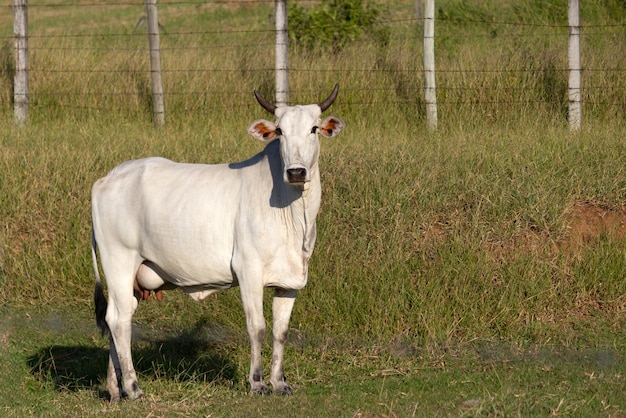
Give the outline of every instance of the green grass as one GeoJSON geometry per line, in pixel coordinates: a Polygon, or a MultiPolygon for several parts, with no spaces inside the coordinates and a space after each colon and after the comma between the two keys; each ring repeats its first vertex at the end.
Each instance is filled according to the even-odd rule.
{"type": "MultiPolygon", "coordinates": [[[[247,394],[244,381],[247,349],[243,335],[224,331],[210,322],[201,321],[182,331],[164,322],[147,325],[140,319],[134,349],[138,371],[147,395],[143,402],[111,404],[104,402],[104,379],[106,367],[106,343],[91,331],[93,324],[91,319],[44,308],[3,310],[1,351],[4,413],[9,416],[58,416],[62,415],[91,416],[104,413],[124,416],[167,415],[263,416],[281,412],[293,416],[430,416],[434,415],[453,416],[543,416],[557,413],[568,416],[622,416],[626,407],[623,396],[625,369],[623,351],[615,347],[575,349],[552,345],[517,346],[505,343],[475,342],[437,353],[395,344],[388,347],[356,346],[340,350],[320,346],[291,344],[286,359],[296,389],[294,397],[258,397],[247,394]]],[[[142,310],[163,312],[164,308],[155,302],[142,305],[142,310]]],[[[190,303],[181,298],[167,294],[176,303],[190,303]]],[[[203,313],[210,316],[213,308],[208,304],[203,313]]]]}
{"type": "MultiPolygon", "coordinates": [[[[255,70],[272,66],[273,53],[266,48],[173,49],[164,54],[165,69],[228,68],[232,72],[166,72],[166,92],[213,91],[208,95],[171,95],[166,98],[167,122],[163,130],[152,129],[146,56],[142,37],[31,38],[31,46],[56,42],[61,51],[35,50],[30,123],[22,129],[13,127],[9,75],[0,71],[0,393],[0,414],[12,416],[174,415],[409,416],[548,416],[625,416],[626,245],[624,231],[596,228],[581,240],[575,207],[582,202],[617,220],[626,220],[626,130],[620,72],[585,72],[586,85],[618,86],[588,91],[582,133],[568,132],[563,89],[564,37],[547,37],[536,52],[531,47],[536,38],[493,39],[481,36],[493,28],[474,25],[469,30],[478,37],[441,39],[438,56],[442,89],[439,131],[429,134],[422,119],[421,76],[414,74],[421,55],[413,24],[400,20],[393,25],[394,40],[386,51],[367,43],[352,45],[336,56],[308,54],[295,48],[291,55],[293,102],[310,102],[323,97],[337,80],[342,92],[330,112],[345,119],[348,128],[336,140],[322,140],[323,203],[318,219],[318,240],[307,287],[300,292],[292,317],[285,369],[290,383],[297,388],[293,397],[253,397],[247,394],[249,348],[238,290],[223,292],[197,304],[180,292],[166,292],[164,302],[142,302],[134,319],[134,355],[146,400],[107,405],[104,394],[107,341],[98,334],[92,312],[93,273],[91,265],[89,192],[94,181],[123,160],[158,154],[178,161],[215,163],[245,159],[263,147],[245,134],[249,122],[265,116],[250,94],[256,87],[271,97],[272,72],[255,70]],[[454,70],[499,66],[503,59],[513,71],[498,73],[458,73],[454,70]],[[51,68],[85,69],[78,73],[42,71],[51,68]],[[107,49],[122,45],[129,49],[112,55],[107,49]],[[98,50],[71,50],[71,46],[99,46],[98,50]],[[102,73],[89,72],[94,63],[105,69],[102,73]],[[354,62],[371,64],[356,72],[354,62]]],[[[268,5],[241,7],[178,5],[158,9],[168,33],[162,43],[170,48],[181,42],[175,32],[267,27],[268,5]]],[[[88,7],[65,15],[62,8],[30,8],[34,34],[131,33],[136,16],[104,7],[97,25],[88,7]]],[[[515,20],[521,16],[519,8],[464,8],[460,2],[441,2],[448,19],[438,22],[438,31],[450,35],[465,33],[468,28],[452,19],[515,20]]],[[[584,52],[587,68],[624,68],[620,44],[589,34],[584,52]]],[[[625,11],[613,2],[591,2],[585,23],[623,21],[625,11]]],[[[389,19],[412,13],[413,2],[387,1],[389,19]]],[[[544,23],[553,23],[561,7],[555,3],[554,16],[524,10],[544,23]]],[[[236,42],[266,42],[258,33],[240,32],[236,42]]],[[[198,43],[219,44],[225,41],[215,34],[198,35],[198,43]]],[[[270,361],[269,340],[264,347],[266,369],[270,361]]]]}

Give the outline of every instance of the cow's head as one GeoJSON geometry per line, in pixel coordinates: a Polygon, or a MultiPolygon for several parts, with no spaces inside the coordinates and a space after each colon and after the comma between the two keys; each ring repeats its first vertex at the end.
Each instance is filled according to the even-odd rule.
{"type": "Polygon", "coordinates": [[[319,154],[319,145],[318,134],[331,138],[339,134],[344,129],[344,122],[337,117],[329,116],[321,120],[321,115],[336,99],[339,87],[337,83],[334,89],[328,97],[320,103],[302,106],[282,106],[278,107],[264,99],[257,91],[253,92],[261,106],[276,117],[276,123],[265,120],[255,120],[247,131],[255,138],[267,143],[279,137],[281,154],[283,165],[283,179],[288,184],[301,186],[311,180],[311,169],[317,166],[319,154]]]}

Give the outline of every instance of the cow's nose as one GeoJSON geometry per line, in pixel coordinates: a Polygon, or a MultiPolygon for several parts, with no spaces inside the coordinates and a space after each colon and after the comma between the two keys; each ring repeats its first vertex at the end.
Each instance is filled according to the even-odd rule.
{"type": "Polygon", "coordinates": [[[306,168],[299,167],[301,168],[291,168],[286,170],[289,183],[304,183],[306,180],[307,172],[306,168]]]}

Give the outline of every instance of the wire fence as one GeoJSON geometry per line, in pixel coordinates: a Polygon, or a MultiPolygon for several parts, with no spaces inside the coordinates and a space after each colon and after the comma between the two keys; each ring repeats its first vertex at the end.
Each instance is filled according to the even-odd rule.
{"type": "MultiPolygon", "coordinates": [[[[29,3],[29,42],[31,85],[29,96],[34,104],[43,106],[55,100],[60,106],[108,110],[111,106],[106,99],[146,95],[145,87],[150,68],[146,65],[148,45],[144,22],[145,6],[143,2],[68,2],[29,3]],[[86,96],[88,102],[66,99],[86,96]]],[[[166,99],[195,98],[182,105],[185,111],[233,106],[250,106],[249,94],[253,83],[268,84],[274,71],[272,60],[252,54],[262,50],[272,52],[276,33],[272,26],[271,10],[275,0],[229,0],[225,1],[166,1],[158,3],[161,35],[162,72],[167,81],[164,94],[166,99]],[[217,19],[203,27],[202,22],[193,16],[195,12],[217,19]],[[231,96],[227,101],[207,102],[206,97],[231,96]],[[256,16],[254,23],[248,24],[240,20],[256,16]],[[234,74],[251,82],[238,82],[234,74]],[[248,53],[253,56],[248,63],[245,58],[248,53]]],[[[565,101],[564,88],[568,69],[566,64],[568,23],[553,23],[498,20],[437,16],[436,21],[437,88],[440,93],[439,105],[500,105],[542,103],[565,101]],[[530,55],[531,45],[537,45],[541,52],[531,52],[546,60],[523,63],[523,57],[511,65],[517,47],[530,55]],[[494,51],[477,59],[464,55],[463,49],[473,43],[494,51]],[[544,79],[533,96],[528,94],[529,86],[518,81],[538,78],[544,79]],[[556,92],[550,92],[551,82],[558,87],[556,92]]],[[[290,77],[308,80],[314,78],[345,80],[342,91],[354,95],[353,105],[378,106],[382,103],[421,104],[423,89],[421,70],[422,21],[414,16],[413,1],[407,0],[404,9],[398,1],[396,13],[376,23],[391,30],[385,47],[394,58],[381,58],[387,65],[357,59],[337,66],[307,62],[305,58],[293,60],[289,69],[290,77]],[[390,83],[367,81],[378,76],[382,79],[401,78],[390,83]]],[[[603,106],[626,116],[626,60],[623,53],[626,37],[626,23],[582,24],[584,80],[582,89],[586,106],[603,106]],[[607,52],[598,54],[603,47],[607,52]]],[[[14,38],[4,23],[5,30],[0,35],[0,44],[5,45],[2,54],[5,90],[10,83],[10,45],[14,38]]],[[[295,97],[316,94],[316,89],[304,81],[291,87],[295,97]]],[[[353,49],[377,48],[371,38],[353,40],[353,49]]],[[[11,101],[3,93],[0,98],[3,107],[8,108],[11,101]]],[[[297,53],[300,46],[292,42],[290,48],[297,53]]],[[[310,0],[302,3],[320,3],[310,0]]]]}

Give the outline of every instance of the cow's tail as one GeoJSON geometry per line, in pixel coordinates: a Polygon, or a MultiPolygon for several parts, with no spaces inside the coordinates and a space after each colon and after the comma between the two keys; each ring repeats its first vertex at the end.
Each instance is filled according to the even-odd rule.
{"type": "Polygon", "coordinates": [[[106,320],[107,302],[104,292],[102,283],[99,272],[97,256],[97,243],[95,237],[95,233],[92,227],[92,256],[95,275],[95,283],[94,300],[96,321],[98,326],[101,330],[103,337],[109,330],[106,320]]]}

